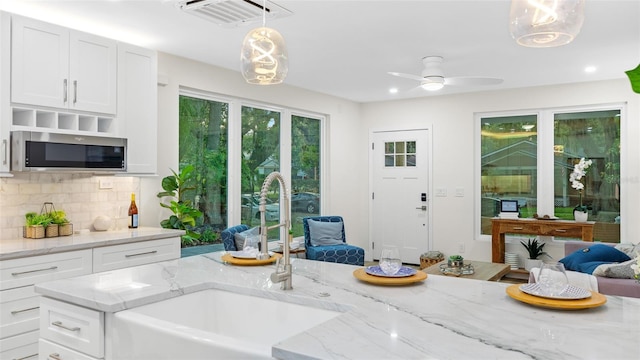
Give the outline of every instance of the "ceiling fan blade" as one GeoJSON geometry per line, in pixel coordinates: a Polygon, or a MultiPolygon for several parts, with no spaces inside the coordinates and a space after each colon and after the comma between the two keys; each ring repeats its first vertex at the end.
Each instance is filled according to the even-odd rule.
{"type": "Polygon", "coordinates": [[[393,72],[388,72],[389,75],[410,79],[418,81],[422,81],[423,79],[421,76],[403,73],[393,72]]]}
{"type": "Polygon", "coordinates": [[[502,83],[503,79],[496,78],[480,77],[450,77],[445,79],[445,85],[463,86],[482,85],[494,85],[502,83]]]}

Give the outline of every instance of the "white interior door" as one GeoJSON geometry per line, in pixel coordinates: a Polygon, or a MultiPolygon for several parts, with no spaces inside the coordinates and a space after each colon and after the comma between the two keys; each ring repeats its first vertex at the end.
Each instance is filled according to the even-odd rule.
{"type": "Polygon", "coordinates": [[[396,247],[404,263],[419,264],[421,254],[429,250],[430,217],[429,188],[429,129],[373,132],[372,136],[371,177],[372,194],[371,199],[371,234],[373,254],[373,259],[379,259],[382,247],[396,247]]]}

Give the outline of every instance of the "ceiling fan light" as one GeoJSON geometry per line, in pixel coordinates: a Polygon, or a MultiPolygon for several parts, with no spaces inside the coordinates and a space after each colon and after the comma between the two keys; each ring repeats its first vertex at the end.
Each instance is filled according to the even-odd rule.
{"type": "Polygon", "coordinates": [[[432,76],[430,77],[425,77],[420,86],[423,89],[429,91],[436,91],[441,90],[444,86],[444,78],[442,77],[436,76],[432,76]]]}
{"type": "Polygon", "coordinates": [[[251,84],[265,85],[278,84],[283,82],[288,72],[288,56],[284,40],[281,34],[277,31],[273,29],[265,27],[260,27],[252,30],[245,36],[242,47],[241,54],[241,72],[245,80],[251,84]]]}
{"type": "Polygon", "coordinates": [[[511,34],[518,44],[527,47],[553,47],[568,44],[579,34],[584,20],[584,8],[585,0],[512,0],[510,14],[510,28],[511,34]]]}

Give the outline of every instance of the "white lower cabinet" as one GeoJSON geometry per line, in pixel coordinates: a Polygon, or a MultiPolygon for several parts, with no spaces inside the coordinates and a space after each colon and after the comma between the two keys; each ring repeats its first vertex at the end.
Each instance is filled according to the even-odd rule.
{"type": "Polygon", "coordinates": [[[44,255],[0,261],[0,359],[34,359],[38,357],[38,349],[40,306],[40,296],[34,292],[34,284],[41,282],[88,274],[92,272],[92,249],[87,249],[62,253],[44,255]]]}
{"type": "Polygon", "coordinates": [[[174,237],[136,242],[132,243],[0,261],[0,360],[18,360],[41,359],[51,360],[86,359],[104,359],[104,313],[43,297],[34,291],[34,285],[38,283],[156,262],[180,258],[180,237],[174,237]]]}
{"type": "Polygon", "coordinates": [[[61,348],[67,348],[98,358],[104,358],[104,313],[99,311],[89,309],[44,297],[42,297],[40,307],[41,307],[40,322],[40,338],[52,342],[61,346],[61,348]]]}
{"type": "Polygon", "coordinates": [[[40,338],[39,343],[38,351],[40,355],[38,358],[48,360],[100,360],[98,359],[87,355],[70,349],[49,341],[40,338]]]}
{"type": "Polygon", "coordinates": [[[0,340],[0,359],[15,360],[33,360],[38,359],[38,344],[39,332],[37,330],[0,340]]]}
{"type": "Polygon", "coordinates": [[[9,290],[0,291],[0,339],[2,339],[37,329],[39,325],[40,303],[40,295],[35,293],[33,285],[9,290]]]}
{"type": "Polygon", "coordinates": [[[93,273],[135,266],[151,263],[175,259],[180,257],[180,238],[168,238],[164,239],[124,244],[106,247],[96,248],[93,251],[93,273]]]}
{"type": "Polygon", "coordinates": [[[7,260],[0,262],[0,290],[10,289],[20,287],[27,286],[42,282],[89,274],[92,272],[92,249],[83,250],[7,260]]]}

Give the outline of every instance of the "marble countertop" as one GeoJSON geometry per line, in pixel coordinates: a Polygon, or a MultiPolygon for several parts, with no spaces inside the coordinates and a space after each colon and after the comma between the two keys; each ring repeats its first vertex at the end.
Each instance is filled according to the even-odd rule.
{"type": "Polygon", "coordinates": [[[359,267],[292,258],[293,274],[293,290],[285,291],[268,279],[276,266],[236,266],[224,263],[219,252],[35,285],[38,293],[86,307],[107,312],[115,312],[210,288],[218,288],[272,298],[345,311],[339,316],[275,345],[272,354],[279,359],[315,358],[320,359],[591,359],[640,359],[640,299],[608,296],[606,304],[597,308],[571,311],[547,309],[524,304],[509,297],[504,290],[511,284],[432,275],[422,282],[406,286],[379,286],[359,281],[352,274],[359,267]]]}
{"type": "Polygon", "coordinates": [[[181,236],[185,231],[179,230],[145,227],[141,227],[136,229],[127,229],[110,231],[90,232],[83,234],[75,234],[68,236],[63,236],[48,238],[37,239],[25,238],[6,240],[0,240],[0,261],[4,260],[34,256],[60,252],[87,249],[104,246],[109,246],[121,244],[181,236]]]}

